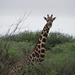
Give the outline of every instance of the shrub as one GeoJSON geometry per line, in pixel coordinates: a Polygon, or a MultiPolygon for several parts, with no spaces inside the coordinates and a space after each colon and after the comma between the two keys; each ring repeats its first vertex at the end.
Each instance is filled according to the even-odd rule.
{"type": "Polygon", "coordinates": [[[55,71],[52,71],[48,74],[45,75],[57,75],[59,73],[55,71]]]}
{"type": "Polygon", "coordinates": [[[62,44],[66,42],[70,42],[73,41],[73,37],[67,34],[62,33],[58,32],[53,32],[49,33],[49,35],[47,41],[47,48],[50,49],[48,48],[53,47],[58,44],[62,44]]]}

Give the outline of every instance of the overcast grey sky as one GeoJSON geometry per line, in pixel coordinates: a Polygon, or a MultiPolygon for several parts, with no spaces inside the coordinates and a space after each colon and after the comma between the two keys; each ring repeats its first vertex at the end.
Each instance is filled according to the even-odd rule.
{"type": "Polygon", "coordinates": [[[57,17],[53,24],[52,29],[51,27],[51,31],[58,31],[70,34],[75,36],[75,32],[74,34],[75,30],[75,0],[0,0],[0,33],[5,32],[8,28],[10,26],[7,26],[17,22],[16,19],[17,18],[18,20],[19,15],[21,16],[25,15],[24,14],[26,10],[26,15],[28,15],[32,10],[32,12],[24,22],[23,26],[28,26],[23,30],[33,30],[31,31],[41,30],[45,24],[46,23],[44,19],[42,18],[48,14],[52,15],[50,14],[52,14],[57,17]]]}

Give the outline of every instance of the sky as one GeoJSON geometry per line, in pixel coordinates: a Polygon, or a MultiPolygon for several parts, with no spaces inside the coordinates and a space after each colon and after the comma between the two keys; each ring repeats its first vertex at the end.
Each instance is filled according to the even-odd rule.
{"type": "MultiPolygon", "coordinates": [[[[22,18],[24,15],[25,13],[25,17],[28,17],[22,22],[21,26],[22,30],[21,28],[22,31],[28,30],[33,31],[42,30],[44,26],[46,23],[46,21],[42,18],[48,14],[50,15],[53,14],[56,19],[53,23],[53,25],[51,29],[49,30],[52,31],[59,31],[63,33],[69,34],[75,36],[74,29],[75,31],[75,0],[0,0],[0,34],[5,34],[12,24],[16,24],[20,18],[22,18]]],[[[10,29],[13,30],[13,29],[14,28],[10,29]]]]}

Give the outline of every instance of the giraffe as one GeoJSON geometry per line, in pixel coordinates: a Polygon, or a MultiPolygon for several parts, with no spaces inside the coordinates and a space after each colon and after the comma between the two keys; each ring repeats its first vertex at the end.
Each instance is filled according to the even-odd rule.
{"type": "MultiPolygon", "coordinates": [[[[27,65],[33,64],[31,65],[33,65],[35,61],[42,62],[43,61],[45,56],[45,52],[46,48],[45,47],[47,38],[49,31],[52,26],[52,24],[56,17],[53,17],[53,15],[49,16],[48,14],[46,19],[46,17],[43,18],[47,21],[45,22],[47,22],[44,27],[40,35],[40,37],[39,37],[37,42],[32,52],[28,54],[30,55],[27,56],[27,59],[25,61],[14,66],[13,66],[8,75],[14,75],[14,73],[18,71],[18,70],[23,68],[24,64],[27,65]]],[[[23,73],[22,75],[24,75],[23,73]]]]}

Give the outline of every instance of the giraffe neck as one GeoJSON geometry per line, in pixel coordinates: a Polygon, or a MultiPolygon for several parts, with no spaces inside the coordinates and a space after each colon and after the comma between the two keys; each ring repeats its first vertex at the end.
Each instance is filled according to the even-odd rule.
{"type": "Polygon", "coordinates": [[[35,47],[35,51],[36,49],[41,50],[42,48],[45,49],[46,42],[48,34],[50,29],[50,25],[47,23],[44,27],[41,33],[39,38],[35,47]]]}
{"type": "Polygon", "coordinates": [[[31,64],[35,61],[40,61],[40,62],[44,60],[45,53],[45,49],[46,41],[48,34],[50,28],[52,24],[48,24],[48,22],[44,27],[37,42],[33,50],[28,56],[28,61],[30,65],[31,62],[31,64]]]}
{"type": "Polygon", "coordinates": [[[45,49],[46,42],[47,38],[50,28],[49,24],[46,24],[43,29],[38,40],[36,44],[35,49],[39,49],[44,48],[45,49]]]}
{"type": "Polygon", "coordinates": [[[44,26],[44,27],[42,31],[38,41],[40,41],[40,40],[44,43],[46,43],[46,41],[49,31],[51,27],[48,23],[44,26]]]}

